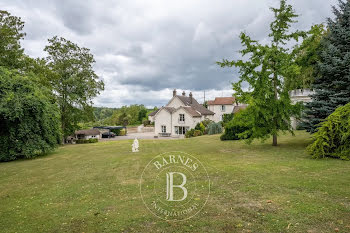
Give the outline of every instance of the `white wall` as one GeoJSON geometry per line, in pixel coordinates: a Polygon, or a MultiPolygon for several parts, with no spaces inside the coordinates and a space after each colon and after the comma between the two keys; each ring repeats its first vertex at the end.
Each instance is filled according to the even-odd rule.
{"type": "Polygon", "coordinates": [[[166,126],[166,129],[167,133],[172,133],[172,128],[171,115],[167,110],[163,109],[161,109],[156,115],[154,119],[155,121],[155,131],[154,131],[156,135],[163,132],[162,131],[161,126],[164,125],[166,126]]]}
{"type": "Polygon", "coordinates": [[[172,107],[177,109],[178,108],[185,105],[183,103],[180,99],[176,97],[172,99],[166,107],[172,107]]]}
{"type": "Polygon", "coordinates": [[[195,127],[197,123],[201,121],[201,117],[192,117],[187,111],[182,108],[181,108],[172,114],[172,119],[173,125],[172,123],[173,130],[173,134],[175,134],[175,126],[189,127],[189,129],[191,129],[195,127]],[[184,114],[185,116],[185,122],[179,122],[179,114],[184,114]]]}
{"type": "Polygon", "coordinates": [[[215,114],[213,118],[213,121],[217,123],[221,121],[222,121],[222,115],[226,114],[230,114],[232,113],[235,106],[236,105],[225,105],[225,111],[222,111],[221,108],[222,105],[209,105],[208,108],[209,110],[214,112],[215,114]]]}

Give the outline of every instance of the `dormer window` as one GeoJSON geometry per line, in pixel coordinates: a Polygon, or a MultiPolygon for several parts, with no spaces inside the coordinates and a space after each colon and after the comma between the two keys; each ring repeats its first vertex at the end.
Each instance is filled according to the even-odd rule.
{"type": "Polygon", "coordinates": [[[221,111],[224,112],[226,111],[226,106],[225,105],[221,105],[221,111]]]}
{"type": "Polygon", "coordinates": [[[179,114],[179,120],[180,122],[184,122],[185,120],[185,115],[183,114],[179,114]]]}

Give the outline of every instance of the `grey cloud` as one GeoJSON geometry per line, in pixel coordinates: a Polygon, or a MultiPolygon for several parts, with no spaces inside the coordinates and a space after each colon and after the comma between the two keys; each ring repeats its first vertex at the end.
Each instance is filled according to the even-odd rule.
{"type": "MultiPolygon", "coordinates": [[[[46,39],[58,34],[83,46],[90,48],[96,59],[95,69],[99,76],[105,81],[106,89],[95,101],[98,105],[119,106],[124,104],[141,103],[150,106],[154,105],[165,104],[164,90],[175,88],[198,91],[231,89],[231,82],[238,79],[238,71],[233,68],[221,68],[214,63],[224,58],[236,60],[240,56],[238,52],[241,48],[238,36],[241,31],[246,31],[253,39],[266,40],[268,32],[269,23],[273,16],[268,6],[278,6],[278,0],[223,0],[214,2],[210,0],[147,1],[137,0],[133,1],[123,0],[118,1],[66,0],[62,1],[58,0],[51,1],[39,0],[3,0],[0,4],[0,9],[8,9],[14,15],[22,16],[26,23],[25,29],[28,35],[24,44],[31,55],[43,56],[42,50],[46,43],[46,39]],[[145,94],[150,92],[154,93],[149,98],[145,94]]],[[[300,16],[295,28],[306,30],[313,24],[325,22],[327,17],[332,17],[331,6],[336,4],[337,0],[289,0],[300,16]]]]}

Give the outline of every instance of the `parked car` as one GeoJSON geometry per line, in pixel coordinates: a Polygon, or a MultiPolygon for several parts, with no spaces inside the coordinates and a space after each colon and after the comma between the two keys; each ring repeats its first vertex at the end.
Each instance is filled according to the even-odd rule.
{"type": "Polygon", "coordinates": [[[115,133],[111,132],[104,132],[106,133],[102,133],[102,138],[113,138],[117,135],[115,133]]]}

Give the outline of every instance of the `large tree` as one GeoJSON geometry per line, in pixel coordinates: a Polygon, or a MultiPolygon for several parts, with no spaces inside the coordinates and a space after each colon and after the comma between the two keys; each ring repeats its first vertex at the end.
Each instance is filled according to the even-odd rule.
{"type": "Polygon", "coordinates": [[[321,42],[322,50],[320,54],[320,60],[317,65],[316,68],[318,74],[313,86],[316,93],[312,96],[312,102],[307,104],[305,112],[307,116],[304,122],[304,126],[308,131],[312,133],[316,132],[321,122],[334,112],[337,107],[342,106],[350,102],[350,20],[350,1],[339,1],[339,8],[333,7],[333,11],[335,15],[335,20],[328,19],[328,32],[321,42]]]}
{"type": "Polygon", "coordinates": [[[52,72],[50,79],[53,90],[60,108],[61,118],[61,126],[64,138],[72,133],[79,128],[78,123],[85,120],[90,120],[93,118],[92,99],[100,93],[100,91],[104,89],[104,84],[102,80],[99,80],[93,69],[93,65],[95,61],[89,49],[80,47],[76,44],[63,38],[54,37],[48,40],[49,44],[43,49],[50,55],[45,59],[52,72]]]}
{"type": "Polygon", "coordinates": [[[230,67],[234,66],[239,68],[240,75],[240,79],[237,83],[233,83],[233,88],[236,93],[238,100],[249,104],[249,111],[253,116],[253,122],[250,134],[250,139],[259,138],[264,140],[268,138],[272,135],[273,139],[273,145],[277,147],[277,136],[280,131],[292,131],[290,116],[300,113],[300,105],[292,105],[289,95],[289,89],[284,80],[295,77],[300,74],[300,68],[295,62],[296,52],[286,45],[292,40],[296,40],[305,34],[298,31],[290,32],[291,25],[297,16],[294,11],[291,5],[288,5],[285,0],[281,0],[279,8],[271,8],[276,19],[270,24],[270,43],[263,45],[257,41],[253,40],[245,33],[241,33],[240,38],[244,48],[241,52],[242,56],[249,55],[249,58],[245,60],[232,61],[224,60],[218,63],[223,67],[227,66],[230,67]],[[245,90],[241,85],[245,83],[249,84],[249,91],[245,90]]]}
{"type": "Polygon", "coordinates": [[[48,152],[57,146],[60,141],[61,136],[59,111],[58,106],[52,100],[50,90],[42,86],[38,85],[37,77],[24,75],[16,71],[12,71],[0,66],[0,161],[8,161],[20,158],[31,158],[48,152]]]}
{"type": "Polygon", "coordinates": [[[0,66],[6,67],[10,69],[15,69],[22,68],[23,64],[22,65],[22,60],[24,52],[23,48],[21,47],[20,40],[24,39],[25,33],[21,31],[23,30],[24,24],[20,17],[12,16],[9,12],[0,10],[0,66]]]}

